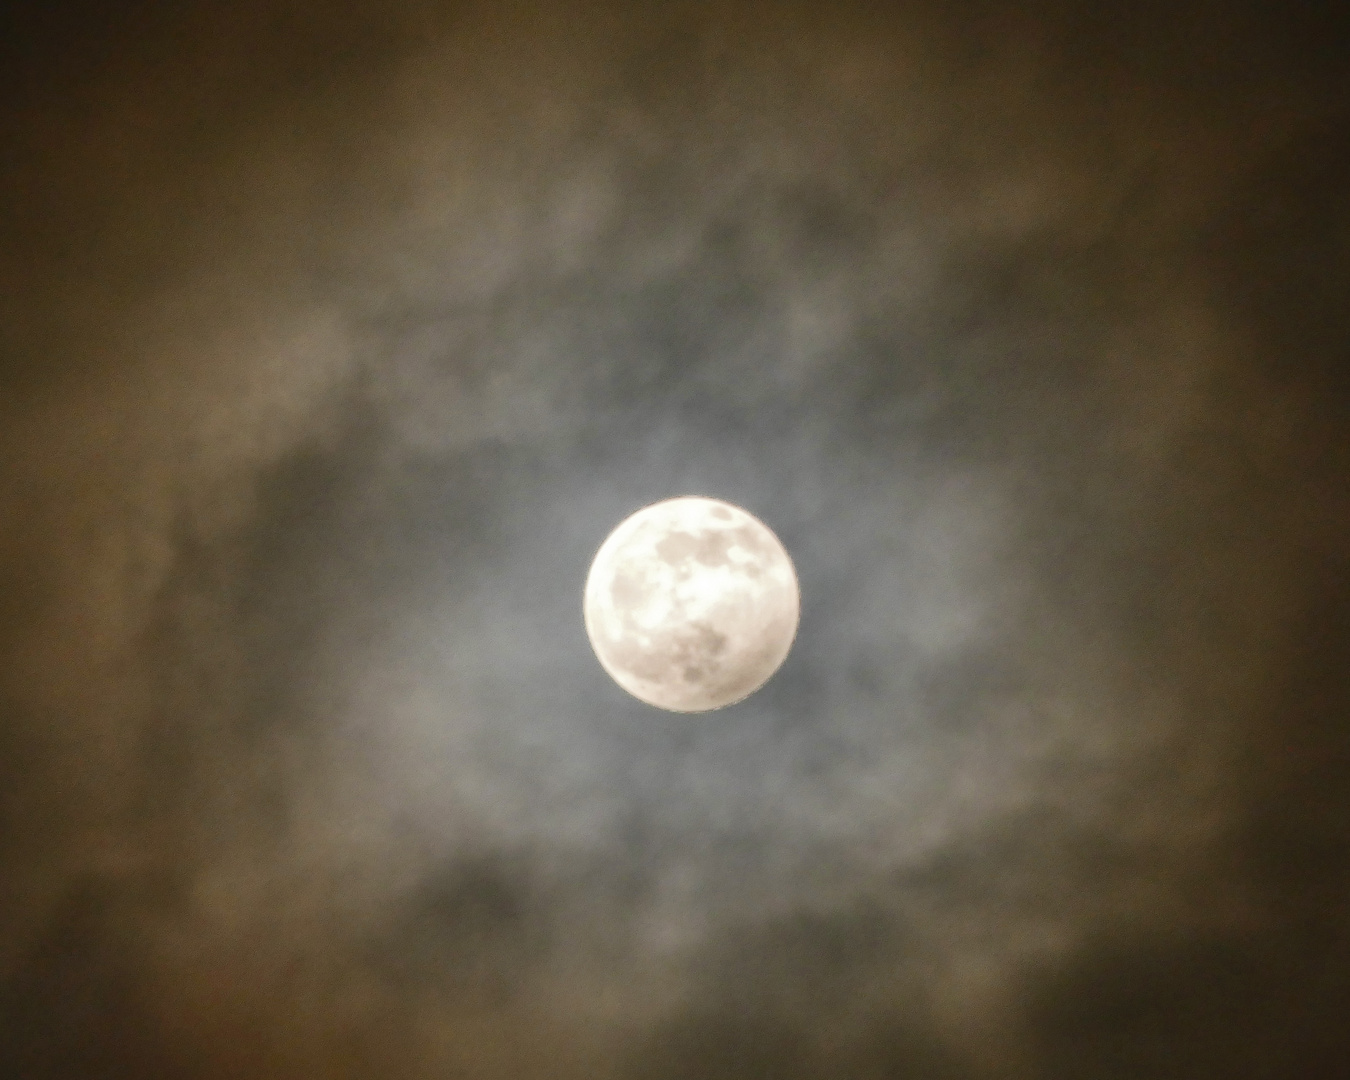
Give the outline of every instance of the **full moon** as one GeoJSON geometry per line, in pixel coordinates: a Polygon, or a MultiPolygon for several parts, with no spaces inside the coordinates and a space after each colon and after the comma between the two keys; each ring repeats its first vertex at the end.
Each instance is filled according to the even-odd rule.
{"type": "Polygon", "coordinates": [[[583,607],[586,631],[602,667],[624,690],[650,705],[676,712],[703,712],[738,702],[764,685],[785,660],[795,636],[800,610],[799,589],[792,561],[774,532],[747,511],[718,499],[690,496],[650,504],[620,523],[597,551],[586,582],[583,607]]]}

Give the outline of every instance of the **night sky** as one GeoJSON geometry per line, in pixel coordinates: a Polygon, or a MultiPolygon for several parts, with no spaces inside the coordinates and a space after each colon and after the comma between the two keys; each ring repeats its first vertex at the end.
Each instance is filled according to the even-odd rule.
{"type": "Polygon", "coordinates": [[[1345,1077],[1350,1059],[1350,44],[1331,3],[494,3],[57,3],[10,6],[0,27],[0,1075],[25,1080],[1277,1080],[1345,1077]],[[761,692],[718,712],[682,716],[643,706],[608,679],[585,640],[580,595],[592,554],[616,523],[642,505],[686,493],[744,505],[782,538],[800,575],[803,618],[791,656],[761,692]]]}

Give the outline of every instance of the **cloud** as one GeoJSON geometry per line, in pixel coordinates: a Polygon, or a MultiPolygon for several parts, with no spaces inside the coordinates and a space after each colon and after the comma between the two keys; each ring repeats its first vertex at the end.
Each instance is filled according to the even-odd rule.
{"type": "Polygon", "coordinates": [[[1250,13],[1178,12],[891,14],[680,5],[647,18],[600,6],[413,8],[397,19],[357,6],[148,15],[112,44],[41,34],[54,66],[19,65],[6,137],[0,422],[0,1050],[32,1075],[862,1076],[1256,1075],[1294,1063],[1308,1075],[1340,1051],[1345,832],[1343,545],[1344,144],[1326,74],[1250,13]],[[690,491],[741,502],[783,537],[801,576],[804,620],[792,656],[765,689],[726,712],[670,720],[609,684],[581,633],[580,592],[590,557],[611,526],[640,504],[690,491]]]}

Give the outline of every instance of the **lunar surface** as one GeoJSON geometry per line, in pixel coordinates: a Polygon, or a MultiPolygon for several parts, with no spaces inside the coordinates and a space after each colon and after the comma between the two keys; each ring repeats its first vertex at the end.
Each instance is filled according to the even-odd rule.
{"type": "Polygon", "coordinates": [[[585,587],[584,614],[587,633],[600,663],[621,687],[648,704],[675,712],[700,712],[733,704],[759,689],[781,665],[790,650],[799,619],[799,589],[793,564],[782,544],[767,526],[739,507],[708,497],[679,497],[644,507],[621,523],[598,550],[585,587]]]}

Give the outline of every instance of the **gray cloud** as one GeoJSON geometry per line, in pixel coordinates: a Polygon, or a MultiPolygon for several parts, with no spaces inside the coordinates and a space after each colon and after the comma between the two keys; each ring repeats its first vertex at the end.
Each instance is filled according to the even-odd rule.
{"type": "Polygon", "coordinates": [[[121,38],[33,24],[34,59],[12,64],[3,193],[0,437],[0,1051],[27,1076],[987,1077],[1319,1075],[1344,1053],[1346,807],[1344,525],[1346,145],[1328,27],[1237,10],[927,14],[678,5],[658,15],[506,5],[384,12],[334,7],[134,15],[121,38]],[[640,504],[688,491],[740,502],[774,527],[798,562],[804,619],[790,660],[764,690],[725,712],[670,718],[625,697],[589,655],[578,611],[587,562],[612,525],[640,504]]]}

